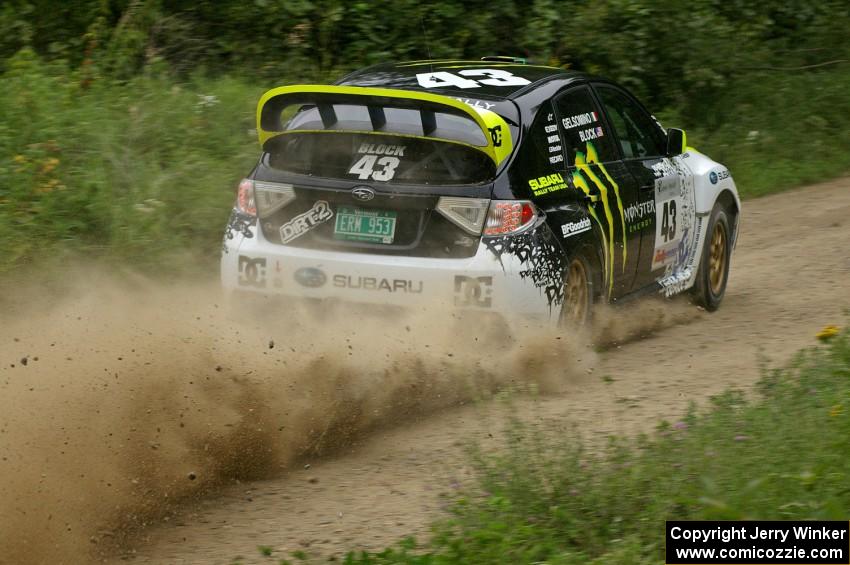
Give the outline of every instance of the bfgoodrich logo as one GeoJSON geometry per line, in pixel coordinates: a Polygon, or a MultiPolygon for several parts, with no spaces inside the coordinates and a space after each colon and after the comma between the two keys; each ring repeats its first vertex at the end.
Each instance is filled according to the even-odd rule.
{"type": "Polygon", "coordinates": [[[577,222],[571,222],[561,225],[563,237],[570,237],[570,236],[585,232],[591,229],[591,223],[589,218],[585,218],[577,222]]]}

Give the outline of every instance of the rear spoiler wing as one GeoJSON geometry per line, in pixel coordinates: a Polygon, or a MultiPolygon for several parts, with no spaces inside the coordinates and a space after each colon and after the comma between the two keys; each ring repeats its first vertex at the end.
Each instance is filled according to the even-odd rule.
{"type": "Polygon", "coordinates": [[[504,119],[492,111],[472,107],[451,97],[415,91],[379,88],[319,85],[295,85],[275,88],[265,93],[257,105],[257,131],[261,146],[274,137],[287,133],[281,121],[283,109],[291,105],[304,104],[316,105],[326,131],[341,131],[332,129],[337,120],[332,104],[346,104],[363,105],[368,108],[372,130],[360,133],[429,139],[457,143],[474,148],[485,153],[499,166],[511,153],[513,148],[510,130],[504,119]],[[447,113],[470,118],[481,130],[487,143],[481,146],[430,135],[437,128],[435,112],[447,113]],[[386,124],[385,107],[419,109],[424,135],[402,134],[381,130],[386,124]]]}

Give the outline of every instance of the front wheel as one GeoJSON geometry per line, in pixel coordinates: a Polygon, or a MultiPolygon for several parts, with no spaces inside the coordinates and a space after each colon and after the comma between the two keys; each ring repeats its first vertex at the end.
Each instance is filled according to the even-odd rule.
{"type": "Polygon", "coordinates": [[[731,255],[729,219],[726,210],[718,202],[714,208],[710,217],[707,232],[708,236],[705,243],[699,269],[693,291],[695,301],[709,311],[717,310],[725,294],[729,272],[731,255]]]}
{"type": "Polygon", "coordinates": [[[593,300],[593,290],[590,265],[582,255],[576,255],[570,262],[565,275],[564,286],[564,299],[560,319],[560,326],[565,327],[580,328],[588,325],[591,319],[593,300]]]}

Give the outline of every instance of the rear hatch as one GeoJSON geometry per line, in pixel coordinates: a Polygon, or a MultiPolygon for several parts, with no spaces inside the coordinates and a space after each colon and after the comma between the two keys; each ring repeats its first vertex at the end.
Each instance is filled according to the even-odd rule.
{"type": "Polygon", "coordinates": [[[430,257],[469,257],[476,251],[496,175],[510,154],[517,123],[490,111],[477,110],[454,99],[424,93],[348,87],[287,87],[269,92],[261,102],[257,118],[264,154],[252,178],[262,234],[271,243],[314,249],[430,257]]]}

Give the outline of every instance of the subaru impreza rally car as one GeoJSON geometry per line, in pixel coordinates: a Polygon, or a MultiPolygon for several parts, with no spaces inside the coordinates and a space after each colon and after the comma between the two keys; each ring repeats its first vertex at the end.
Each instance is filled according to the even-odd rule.
{"type": "Polygon", "coordinates": [[[596,301],[616,302],[647,293],[677,294],[690,289],[698,303],[712,311],[723,298],[739,224],[740,200],[728,169],[686,145],[684,131],[664,128],[627,90],[609,80],[556,68],[526,64],[503,58],[485,58],[480,61],[421,61],[373,66],[350,74],[334,85],[299,85],[274,88],[262,96],[257,109],[257,129],[263,152],[253,171],[241,182],[225,234],[221,264],[222,283],[227,290],[372,304],[484,311],[577,324],[586,322],[596,301]]]}

